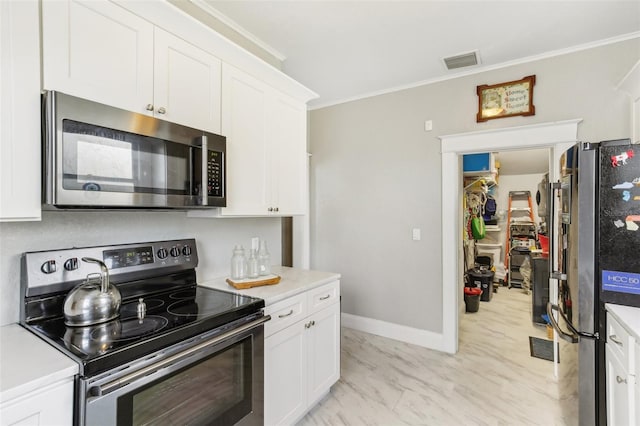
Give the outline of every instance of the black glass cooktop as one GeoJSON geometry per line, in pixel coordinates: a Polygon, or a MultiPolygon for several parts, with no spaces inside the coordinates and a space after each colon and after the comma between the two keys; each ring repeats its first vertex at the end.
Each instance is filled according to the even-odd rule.
{"type": "Polygon", "coordinates": [[[108,322],[91,326],[79,327],[66,326],[62,315],[29,324],[31,329],[77,360],[81,366],[81,375],[92,375],[131,361],[145,355],[205,332],[230,325],[245,318],[253,318],[253,314],[260,314],[264,304],[263,300],[198,286],[181,287],[162,292],[155,291],[150,294],[140,290],[145,287],[139,284],[135,289],[129,288],[122,290],[124,301],[120,310],[120,317],[108,322]]]}

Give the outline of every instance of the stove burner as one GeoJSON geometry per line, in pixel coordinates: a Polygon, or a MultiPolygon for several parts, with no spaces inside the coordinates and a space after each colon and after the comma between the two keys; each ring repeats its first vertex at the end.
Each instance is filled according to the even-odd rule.
{"type": "Polygon", "coordinates": [[[169,298],[171,299],[178,300],[188,299],[192,299],[195,297],[196,293],[197,292],[193,289],[189,289],[191,290],[181,291],[170,294],[169,298]]]}
{"type": "Polygon", "coordinates": [[[192,298],[177,301],[168,306],[167,311],[170,314],[178,316],[194,317],[206,315],[207,313],[216,312],[220,312],[234,307],[234,304],[223,299],[216,299],[214,298],[205,300],[200,302],[202,306],[199,306],[198,302],[192,298]]]}
{"type": "Polygon", "coordinates": [[[168,324],[168,320],[163,316],[147,316],[141,320],[134,318],[116,321],[104,325],[104,329],[100,328],[93,331],[90,336],[92,340],[107,341],[111,343],[135,339],[150,333],[156,332],[161,330],[168,324]],[[105,334],[109,337],[105,339],[105,334]]]}

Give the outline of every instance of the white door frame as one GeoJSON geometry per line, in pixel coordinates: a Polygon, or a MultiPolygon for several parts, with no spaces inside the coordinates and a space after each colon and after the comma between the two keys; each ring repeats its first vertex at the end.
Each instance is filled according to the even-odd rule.
{"type": "Polygon", "coordinates": [[[443,350],[449,353],[456,353],[458,349],[459,284],[463,280],[460,264],[462,249],[462,201],[463,191],[461,179],[462,175],[460,155],[468,153],[492,152],[522,149],[550,148],[550,181],[554,181],[559,172],[558,167],[560,155],[577,141],[577,128],[582,119],[569,120],[458,134],[440,136],[441,144],[442,224],[442,256],[443,316],[442,320],[443,350]]]}

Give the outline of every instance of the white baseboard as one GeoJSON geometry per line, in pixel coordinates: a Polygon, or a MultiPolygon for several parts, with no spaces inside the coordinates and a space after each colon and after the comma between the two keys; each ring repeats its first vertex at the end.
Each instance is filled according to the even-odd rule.
{"type": "Polygon", "coordinates": [[[396,340],[440,351],[446,352],[443,334],[436,333],[429,331],[369,318],[345,313],[341,313],[342,326],[396,340]]]}

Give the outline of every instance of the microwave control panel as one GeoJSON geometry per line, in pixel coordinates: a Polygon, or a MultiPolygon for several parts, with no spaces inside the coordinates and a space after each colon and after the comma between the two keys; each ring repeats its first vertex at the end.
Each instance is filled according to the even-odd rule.
{"type": "Polygon", "coordinates": [[[208,150],[207,167],[207,195],[211,197],[224,197],[222,184],[223,180],[223,153],[218,151],[214,151],[208,150]]]}

